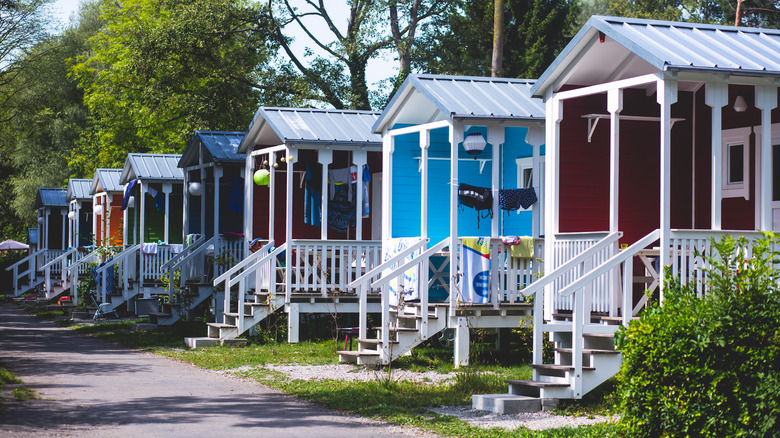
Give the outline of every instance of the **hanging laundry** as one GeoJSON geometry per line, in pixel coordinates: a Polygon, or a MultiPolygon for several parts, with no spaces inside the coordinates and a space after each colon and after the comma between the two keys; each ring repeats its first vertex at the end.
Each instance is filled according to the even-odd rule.
{"type": "Polygon", "coordinates": [[[158,244],[156,243],[142,243],[141,246],[141,250],[143,254],[150,255],[156,255],[158,252],[158,244]]]}
{"type": "Polygon", "coordinates": [[[369,217],[370,213],[369,197],[368,190],[368,186],[371,179],[371,174],[368,165],[363,165],[363,198],[362,202],[363,206],[362,217],[365,218],[369,217]]]}
{"type": "Polygon", "coordinates": [[[461,286],[462,301],[466,303],[483,304],[489,303],[490,299],[490,242],[489,238],[477,237],[464,237],[462,240],[463,274],[461,286]]]}
{"type": "Polygon", "coordinates": [[[109,259],[101,263],[96,267],[92,269],[91,273],[95,281],[96,285],[96,292],[101,295],[104,290],[107,296],[109,294],[114,290],[115,279],[114,276],[114,269],[111,268],[107,269],[100,273],[97,272],[98,268],[102,267],[108,263],[113,259],[109,257],[109,259]]]}
{"type": "Polygon", "coordinates": [[[188,247],[195,243],[196,240],[201,237],[201,235],[196,233],[192,233],[194,234],[190,234],[186,235],[185,239],[185,243],[187,247],[188,247]]]}
{"type": "Polygon", "coordinates": [[[534,188],[522,188],[520,189],[503,189],[499,190],[499,207],[504,210],[515,211],[521,208],[526,209],[538,201],[534,188]]]}
{"type": "Polygon", "coordinates": [[[356,204],[354,198],[350,198],[348,187],[351,187],[351,183],[335,186],[335,192],[333,197],[328,204],[328,227],[338,231],[347,231],[350,226],[355,226],[356,222],[356,217],[355,210],[356,204]]]}
{"type": "Polygon", "coordinates": [[[482,187],[468,185],[460,182],[458,190],[458,200],[460,205],[462,206],[474,208],[478,213],[478,228],[479,226],[479,218],[485,219],[484,218],[492,217],[493,213],[492,208],[493,198],[491,189],[482,187]],[[483,211],[485,213],[479,213],[483,211]]]}
{"type": "Polygon", "coordinates": [[[138,179],[132,179],[127,185],[124,192],[123,202],[121,207],[121,211],[125,211],[128,205],[129,199],[131,196],[132,190],[136,183],[137,183],[138,179]]]}
{"type": "Polygon", "coordinates": [[[352,189],[351,182],[353,181],[352,176],[352,167],[355,167],[355,173],[356,171],[356,166],[351,166],[347,168],[337,169],[333,169],[328,172],[329,186],[329,199],[334,199],[335,195],[336,187],[340,185],[346,185],[348,193],[348,200],[352,201],[352,189]]]}
{"type": "Polygon", "coordinates": [[[534,257],[535,239],[530,236],[520,236],[518,243],[514,244],[510,246],[510,256],[514,258],[519,258],[530,259],[534,257]]]}
{"type": "Polygon", "coordinates": [[[307,162],[306,172],[304,177],[305,181],[304,206],[304,223],[315,226],[321,226],[322,211],[321,182],[322,180],[320,166],[316,165],[313,172],[307,162]]]}
{"type": "MultiPolygon", "coordinates": [[[[388,285],[390,296],[390,305],[399,305],[399,297],[403,296],[403,301],[416,300],[420,298],[417,288],[418,278],[418,267],[415,266],[405,271],[403,275],[392,280],[388,285]]],[[[383,261],[386,261],[418,242],[420,238],[389,238],[383,246],[383,261]]],[[[415,255],[413,253],[408,255],[392,269],[413,259],[415,255]]]]}
{"type": "Polygon", "coordinates": [[[173,254],[177,254],[181,253],[184,247],[184,245],[180,244],[171,244],[170,246],[172,255],[173,254]]]}

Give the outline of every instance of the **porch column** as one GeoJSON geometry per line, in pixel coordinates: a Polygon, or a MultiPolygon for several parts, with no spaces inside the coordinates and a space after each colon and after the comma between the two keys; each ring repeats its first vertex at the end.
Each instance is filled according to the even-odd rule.
{"type": "Polygon", "coordinates": [[[202,165],[202,156],[199,161],[200,165],[200,180],[202,191],[200,198],[201,207],[200,210],[200,232],[201,236],[206,236],[206,199],[207,195],[206,178],[206,169],[202,165]]]}
{"type": "Polygon", "coordinates": [[[293,257],[292,253],[293,225],[292,215],[293,207],[293,186],[294,164],[293,162],[297,155],[298,150],[289,146],[286,151],[286,156],[285,160],[287,164],[286,179],[286,195],[285,240],[287,247],[285,254],[286,265],[285,286],[285,290],[286,294],[285,303],[290,304],[292,277],[292,267],[293,257]]]}
{"type": "Polygon", "coordinates": [[[663,302],[663,266],[669,266],[671,261],[669,249],[670,245],[670,200],[671,192],[670,188],[671,180],[671,105],[677,101],[677,79],[672,77],[668,77],[657,80],[657,101],[660,106],[660,150],[661,160],[660,196],[661,202],[660,219],[661,265],[662,269],[659,280],[660,301],[663,302]]]}
{"type": "Polygon", "coordinates": [[[106,223],[105,227],[106,229],[104,237],[108,246],[110,246],[110,222],[111,206],[113,199],[113,195],[107,193],[104,202],[104,214],[106,219],[106,223]]]}
{"type": "Polygon", "coordinates": [[[254,239],[253,230],[253,216],[254,194],[253,178],[254,172],[254,164],[255,160],[251,150],[248,150],[246,157],[244,173],[245,173],[244,182],[244,210],[243,214],[244,224],[244,235],[247,240],[246,244],[244,246],[244,258],[248,257],[251,253],[249,247],[249,243],[254,239]]]}
{"type": "Polygon", "coordinates": [[[363,167],[367,162],[367,153],[365,149],[361,149],[353,152],[353,164],[357,166],[356,215],[356,235],[355,240],[359,241],[363,241],[363,210],[362,206],[363,200],[363,167]]]}
{"type": "Polygon", "coordinates": [[[51,223],[50,221],[51,217],[51,213],[50,208],[47,208],[45,212],[44,229],[45,240],[45,244],[44,248],[49,249],[50,249],[49,235],[49,231],[51,227],[51,223]]]}
{"type": "Polygon", "coordinates": [[[67,241],[69,240],[69,236],[67,236],[68,220],[67,215],[69,210],[65,209],[60,209],[60,213],[62,217],[62,228],[61,247],[64,251],[68,248],[67,241]]]}
{"type": "Polygon", "coordinates": [[[610,114],[610,187],[609,228],[610,232],[615,232],[619,230],[619,149],[620,142],[619,138],[620,128],[619,124],[620,120],[619,116],[623,108],[623,89],[610,89],[607,94],[607,107],[610,114]]]}
{"type": "Polygon", "coordinates": [[[213,230],[214,232],[213,236],[219,236],[219,232],[220,200],[220,191],[219,186],[220,180],[223,174],[223,167],[216,165],[213,167],[214,181],[214,185],[215,189],[214,194],[214,226],[213,230]]]}
{"type": "Polygon", "coordinates": [[[543,125],[529,127],[526,136],[526,143],[532,146],[532,187],[535,191],[537,195],[538,201],[532,205],[531,209],[532,213],[532,236],[537,239],[542,232],[541,227],[541,222],[542,218],[540,216],[541,210],[540,206],[543,194],[541,190],[542,185],[541,176],[539,173],[540,168],[541,156],[540,150],[545,141],[545,132],[543,125]]]}
{"type": "MultiPolygon", "coordinates": [[[[546,122],[545,126],[546,136],[545,181],[545,203],[544,207],[545,223],[545,243],[544,250],[545,270],[552,271],[555,267],[554,247],[555,237],[558,233],[559,227],[558,207],[559,199],[558,177],[559,171],[560,125],[562,118],[562,101],[552,95],[552,90],[548,90],[546,98],[546,122]]],[[[534,316],[534,363],[542,363],[542,334],[536,335],[537,326],[541,331],[542,316],[547,320],[551,320],[553,311],[553,295],[552,286],[547,286],[544,293],[544,315],[534,316]]]]}
{"type": "Polygon", "coordinates": [[[134,243],[145,243],[145,229],[146,197],[147,189],[146,184],[139,180],[137,184],[139,185],[139,193],[141,198],[138,224],[139,222],[139,241],[134,243]]]}
{"type": "Polygon", "coordinates": [[[383,242],[392,237],[392,160],[394,148],[394,136],[390,135],[386,129],[382,133],[383,142],[382,153],[383,151],[382,172],[382,204],[387,207],[383,212],[382,223],[382,238],[383,242]]]}
{"type": "Polygon", "coordinates": [[[170,211],[170,194],[172,191],[172,183],[163,183],[163,189],[165,206],[164,217],[164,241],[166,244],[170,243],[169,238],[170,211]]]}
{"type": "MultiPolygon", "coordinates": [[[[74,220],[70,220],[70,219],[66,217],[67,221],[68,231],[68,247],[73,247],[74,235],[75,230],[74,226],[77,222],[78,218],[78,214],[74,213],[74,220]]],[[[69,204],[68,213],[76,210],[77,201],[71,201],[69,204]]]]}
{"type": "MultiPolygon", "coordinates": [[[[505,140],[504,129],[504,125],[492,125],[487,127],[487,142],[492,145],[492,152],[491,167],[492,171],[491,180],[493,200],[492,204],[493,214],[491,222],[491,238],[498,238],[500,232],[499,225],[499,218],[501,215],[499,211],[498,194],[500,186],[499,176],[500,172],[500,154],[501,148],[505,140]]],[[[493,282],[495,283],[497,287],[497,282],[493,282]]]]}
{"type": "MultiPolygon", "coordinates": [[[[123,217],[123,234],[122,249],[129,245],[128,236],[128,232],[129,224],[128,220],[130,207],[129,204],[122,213],[123,217]]],[[[124,184],[122,193],[124,197],[127,188],[127,184],[124,184]]],[[[94,207],[93,209],[93,224],[94,222],[94,207]]]]}
{"type": "Polygon", "coordinates": [[[328,216],[328,203],[329,199],[328,192],[329,194],[328,185],[328,176],[329,166],[333,160],[333,151],[328,147],[324,150],[318,150],[318,162],[322,167],[321,200],[321,240],[327,240],[328,230],[327,220],[328,216]]]}
{"type": "Polygon", "coordinates": [[[760,156],[759,160],[760,166],[760,192],[758,196],[760,220],[756,225],[758,229],[767,231],[772,230],[773,224],[772,212],[773,168],[771,121],[771,111],[777,107],[777,95],[778,87],[768,86],[755,86],[755,106],[761,110],[760,145],[757,144],[756,156],[760,156]]]}
{"type": "Polygon", "coordinates": [[[711,107],[712,111],[711,122],[711,230],[721,230],[722,226],[721,221],[722,181],[722,107],[728,103],[728,84],[720,82],[709,82],[705,84],[705,104],[711,107]]]}
{"type": "Polygon", "coordinates": [[[268,225],[268,239],[272,241],[275,237],[275,208],[276,164],[276,152],[272,152],[268,154],[269,172],[269,205],[268,212],[269,216],[268,225]]]}
{"type": "Polygon", "coordinates": [[[185,169],[183,172],[183,188],[182,192],[183,200],[183,219],[182,217],[183,231],[182,242],[186,245],[186,235],[189,234],[189,199],[191,195],[189,193],[190,173],[191,172],[185,169]]]}
{"type": "Polygon", "coordinates": [[[428,229],[427,225],[428,217],[427,213],[428,197],[428,155],[430,143],[430,130],[424,128],[420,133],[421,163],[421,194],[420,215],[421,219],[420,226],[420,235],[423,239],[428,237],[427,230],[428,229]]]}
{"type": "Polygon", "coordinates": [[[463,126],[461,122],[457,121],[452,121],[450,125],[449,134],[449,140],[451,148],[450,152],[451,156],[450,161],[450,202],[449,206],[450,210],[450,242],[449,246],[450,254],[450,272],[451,272],[449,284],[450,296],[450,316],[455,316],[455,313],[458,297],[454,296],[457,289],[457,274],[461,268],[458,259],[459,244],[458,233],[458,208],[459,162],[458,158],[459,152],[459,145],[463,140],[463,126]]]}

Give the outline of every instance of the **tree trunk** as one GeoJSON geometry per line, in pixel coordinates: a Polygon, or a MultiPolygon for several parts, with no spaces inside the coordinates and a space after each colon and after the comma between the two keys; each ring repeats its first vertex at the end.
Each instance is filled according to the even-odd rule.
{"type": "Polygon", "coordinates": [[[366,81],[366,70],[367,60],[359,58],[357,59],[350,57],[348,64],[348,68],[350,73],[350,84],[351,94],[349,97],[349,105],[350,109],[361,110],[371,110],[369,99],[368,88],[366,81]]]}
{"type": "Polygon", "coordinates": [[[504,12],[505,0],[494,0],[494,18],[493,41],[493,46],[491,70],[491,77],[497,77],[501,76],[503,57],[504,27],[504,12]]]}
{"type": "Polygon", "coordinates": [[[741,7],[744,0],[738,0],[737,3],[736,13],[735,22],[734,26],[739,26],[741,21],[741,15],[742,15],[741,11],[741,7]]]}

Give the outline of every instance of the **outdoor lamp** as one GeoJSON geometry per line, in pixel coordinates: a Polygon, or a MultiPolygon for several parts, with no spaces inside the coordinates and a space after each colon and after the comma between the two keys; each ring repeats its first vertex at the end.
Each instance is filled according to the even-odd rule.
{"type": "Polygon", "coordinates": [[[43,224],[44,222],[44,217],[38,217],[38,222],[39,224],[43,224]]]}
{"type": "Polygon", "coordinates": [[[265,168],[257,170],[254,174],[254,181],[257,185],[264,186],[269,185],[270,181],[270,172],[265,168]]]}
{"type": "Polygon", "coordinates": [[[135,206],[135,198],[134,196],[130,196],[128,199],[127,207],[130,208],[136,207],[135,206]]]}
{"type": "Polygon", "coordinates": [[[481,133],[471,133],[463,140],[463,145],[467,153],[473,156],[476,161],[476,156],[480,154],[484,149],[487,143],[481,133]]]}
{"type": "Polygon", "coordinates": [[[74,220],[76,216],[75,212],[74,211],[70,211],[67,215],[68,219],[70,220],[74,220]]]}
{"type": "Polygon", "coordinates": [[[197,182],[190,182],[188,189],[190,195],[195,196],[200,196],[202,193],[202,187],[201,183],[197,182]]]}
{"type": "Polygon", "coordinates": [[[735,100],[735,102],[733,108],[736,112],[741,113],[746,111],[748,107],[746,100],[742,95],[743,94],[738,94],[735,100]]]}
{"type": "Polygon", "coordinates": [[[93,213],[97,215],[102,215],[103,213],[103,205],[96,205],[94,209],[93,213]]]}

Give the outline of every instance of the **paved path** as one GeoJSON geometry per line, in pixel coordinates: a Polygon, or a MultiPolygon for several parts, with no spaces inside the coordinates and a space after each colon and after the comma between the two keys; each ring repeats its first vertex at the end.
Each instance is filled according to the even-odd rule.
{"type": "Polygon", "coordinates": [[[0,436],[157,437],[181,436],[218,438],[257,437],[392,437],[419,436],[413,431],[345,415],[299,400],[256,383],[243,381],[149,354],[129,349],[40,321],[7,304],[0,304],[0,360],[30,387],[41,393],[43,399],[20,402],[6,398],[4,414],[0,414],[0,436]]]}

